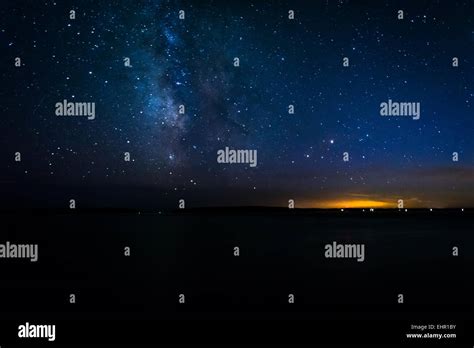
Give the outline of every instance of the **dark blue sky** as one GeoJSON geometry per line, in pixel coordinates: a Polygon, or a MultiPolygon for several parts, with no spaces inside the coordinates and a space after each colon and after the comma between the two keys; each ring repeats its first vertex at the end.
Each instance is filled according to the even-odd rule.
{"type": "Polygon", "coordinates": [[[302,206],[340,206],[357,200],[378,206],[393,206],[398,199],[404,199],[408,206],[440,207],[473,206],[474,142],[473,102],[474,4],[470,1],[233,1],[206,1],[75,1],[8,1],[1,4],[0,34],[2,53],[1,129],[2,185],[13,191],[45,187],[99,188],[105,192],[135,187],[193,197],[197,205],[212,204],[260,204],[285,205],[290,197],[302,206]],[[63,100],[96,103],[96,119],[56,117],[54,104],[63,100]],[[241,164],[218,164],[215,152],[226,147],[258,150],[258,167],[241,164]],[[380,116],[380,103],[390,100],[421,103],[420,119],[380,116]],[[22,163],[13,162],[15,151],[22,152],[22,163]],[[132,162],[123,161],[123,152],[130,152],[132,162]],[[14,57],[21,57],[22,67],[14,67],[14,57]],[[123,58],[130,57],[132,67],[124,67],[123,58]],[[459,57],[459,67],[452,67],[452,57],[459,57]],[[452,162],[452,152],[459,152],[459,162],[452,162]],[[343,67],[342,58],[349,57],[350,67],[343,67]],[[288,19],[288,10],[295,10],[295,20],[288,19]],[[397,19],[397,10],[404,10],[404,20],[397,19]],[[185,115],[178,115],[178,106],[185,105],[185,115]],[[343,162],[343,152],[349,152],[350,162],[343,162]],[[287,114],[289,104],[295,106],[295,114],[287,114]],[[69,19],[69,10],[76,10],[76,19],[69,19]],[[185,10],[185,20],[178,19],[179,10],[185,10]],[[240,58],[240,67],[232,65],[235,57],[240,58]]]}

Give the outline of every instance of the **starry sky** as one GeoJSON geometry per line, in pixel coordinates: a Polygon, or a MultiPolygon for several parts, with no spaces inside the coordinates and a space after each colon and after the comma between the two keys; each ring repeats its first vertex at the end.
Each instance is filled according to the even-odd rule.
{"type": "Polygon", "coordinates": [[[81,193],[107,205],[131,207],[142,199],[153,203],[173,202],[176,197],[188,199],[196,206],[215,205],[288,205],[288,199],[294,199],[297,207],[395,207],[399,198],[409,207],[474,207],[474,107],[474,3],[470,1],[283,1],[213,0],[191,1],[8,1],[0,4],[0,44],[2,48],[0,137],[1,187],[13,197],[43,196],[38,202],[55,199],[55,193],[81,193]],[[96,103],[96,119],[55,116],[55,103],[65,100],[96,103]],[[216,163],[216,151],[228,147],[236,149],[255,149],[258,153],[258,166],[216,163]],[[390,100],[421,103],[420,119],[380,116],[380,103],[390,100]],[[13,161],[16,152],[21,152],[22,162],[13,161]],[[21,57],[21,67],[14,67],[15,57],[21,57]],[[452,67],[453,56],[459,59],[459,67],[452,67]],[[130,152],[131,162],[124,161],[124,152],[130,152]],[[343,57],[349,57],[349,67],[343,67],[343,57]],[[351,160],[343,162],[343,152],[348,152],[351,160]],[[295,114],[288,114],[288,105],[294,105],[295,114]],[[457,163],[452,161],[453,152],[460,154],[457,163]],[[288,19],[289,10],[294,10],[295,19],[288,19]],[[398,10],[404,10],[404,19],[398,19],[398,10]],[[185,106],[185,114],[178,113],[180,104],[185,106]],[[179,19],[179,10],[185,11],[185,19],[179,19]],[[126,57],[130,58],[130,67],[123,65],[126,57]],[[70,10],[75,10],[75,19],[70,18],[70,10]],[[241,66],[233,66],[237,56],[241,66]]]}

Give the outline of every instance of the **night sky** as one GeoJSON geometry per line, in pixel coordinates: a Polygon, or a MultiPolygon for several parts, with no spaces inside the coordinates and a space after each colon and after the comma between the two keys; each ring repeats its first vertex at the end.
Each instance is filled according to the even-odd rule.
{"type": "Polygon", "coordinates": [[[209,1],[5,1],[0,6],[1,81],[0,155],[1,165],[0,185],[11,197],[44,195],[35,202],[51,201],[54,194],[93,193],[112,206],[131,207],[142,198],[158,204],[176,204],[175,197],[190,199],[194,205],[288,205],[288,199],[295,199],[297,207],[396,207],[397,199],[403,199],[406,207],[474,207],[474,2],[470,1],[209,1]],[[95,119],[55,116],[55,103],[65,100],[72,102],[95,102],[95,119]],[[227,146],[234,149],[257,149],[259,165],[217,163],[217,152],[227,146]],[[380,116],[380,103],[389,101],[420,102],[421,118],[380,116]],[[124,152],[130,152],[131,162],[124,161],[124,152]],[[21,57],[21,67],[15,67],[15,57],[21,57]],[[343,67],[343,57],[349,57],[349,67],[343,67]],[[15,162],[15,152],[21,152],[21,162],[15,162]],[[349,152],[349,162],[343,162],[343,152],[349,152]],[[453,57],[459,58],[459,66],[453,68],[453,57]],[[131,67],[124,66],[124,58],[130,58],[131,67]],[[240,67],[233,66],[235,57],[240,58],[240,67]],[[179,18],[179,10],[185,10],[185,20],[179,18]],[[289,10],[294,10],[295,19],[288,19],[289,10]],[[398,10],[404,10],[404,19],[398,19],[398,10]],[[459,161],[453,162],[453,152],[459,153],[459,161]],[[185,114],[178,113],[180,104],[185,106],[185,114]],[[288,112],[288,105],[294,105],[294,115],[288,112]],[[70,19],[70,10],[75,10],[76,19],[70,19]]]}

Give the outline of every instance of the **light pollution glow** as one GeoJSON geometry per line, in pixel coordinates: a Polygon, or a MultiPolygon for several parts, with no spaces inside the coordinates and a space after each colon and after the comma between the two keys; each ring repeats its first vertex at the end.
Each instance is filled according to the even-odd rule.
{"type": "Polygon", "coordinates": [[[354,193],[349,193],[342,197],[331,197],[319,199],[317,198],[310,198],[302,199],[299,207],[303,208],[330,209],[349,209],[353,208],[358,209],[368,209],[372,208],[387,209],[395,209],[400,208],[399,203],[405,208],[440,208],[440,204],[437,204],[431,200],[417,196],[411,195],[407,197],[402,195],[389,197],[376,194],[354,193]]]}
{"type": "MultiPolygon", "coordinates": [[[[323,199],[314,199],[308,198],[301,201],[300,206],[302,208],[331,209],[337,209],[366,208],[368,209],[373,208],[379,208],[392,209],[398,207],[398,199],[382,197],[375,195],[357,194],[351,193],[344,197],[334,197],[323,199]]],[[[407,206],[414,207],[419,206],[417,198],[410,198],[403,201],[407,206]]]]}
{"type": "Polygon", "coordinates": [[[312,203],[310,207],[323,209],[346,208],[348,209],[353,208],[396,208],[397,206],[396,202],[387,202],[378,200],[364,199],[355,199],[351,200],[349,199],[347,200],[339,200],[321,201],[312,203]]]}

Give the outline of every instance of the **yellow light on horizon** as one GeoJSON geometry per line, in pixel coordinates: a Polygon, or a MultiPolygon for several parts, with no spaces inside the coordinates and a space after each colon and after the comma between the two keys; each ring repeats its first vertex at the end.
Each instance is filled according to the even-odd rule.
{"type": "Polygon", "coordinates": [[[314,202],[310,207],[317,208],[331,209],[358,208],[396,208],[396,203],[391,203],[383,201],[366,199],[356,199],[354,200],[338,200],[330,201],[314,202]]]}

